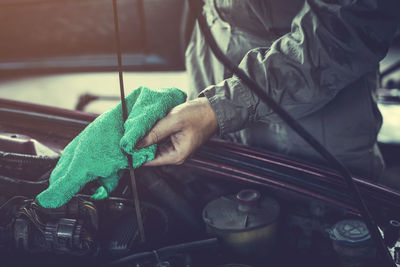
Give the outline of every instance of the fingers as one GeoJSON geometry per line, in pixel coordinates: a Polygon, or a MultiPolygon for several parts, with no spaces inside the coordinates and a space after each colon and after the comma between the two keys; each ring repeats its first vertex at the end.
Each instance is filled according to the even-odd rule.
{"type": "Polygon", "coordinates": [[[165,117],[157,122],[153,127],[141,140],[137,142],[136,146],[137,150],[157,143],[174,133],[180,130],[179,125],[176,120],[175,116],[170,113],[165,117]]]}
{"type": "Polygon", "coordinates": [[[167,142],[169,143],[164,143],[160,145],[159,145],[157,153],[155,159],[154,159],[143,164],[143,166],[153,166],[172,165],[178,165],[183,164],[183,163],[187,157],[185,152],[179,151],[177,150],[171,142],[167,142]]]}
{"type": "Polygon", "coordinates": [[[156,157],[143,165],[148,166],[172,165],[181,164],[216,131],[218,124],[215,114],[207,99],[203,98],[187,102],[176,107],[163,119],[158,122],[144,137],[135,147],[139,149],[157,143],[159,145],[156,157]]]}

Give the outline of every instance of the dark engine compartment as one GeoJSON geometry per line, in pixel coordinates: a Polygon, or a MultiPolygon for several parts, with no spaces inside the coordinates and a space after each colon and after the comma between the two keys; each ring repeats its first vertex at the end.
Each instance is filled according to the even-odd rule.
{"type": "MultiPolygon", "coordinates": [[[[48,177],[57,160],[58,155],[32,155],[3,151],[0,158],[0,248],[1,266],[112,266],[159,267],[163,266],[186,267],[223,266],[227,267],[266,266],[380,266],[380,261],[368,232],[356,212],[307,196],[303,198],[279,193],[256,184],[219,179],[205,172],[194,170],[188,165],[158,168],[141,168],[136,171],[147,242],[140,242],[133,202],[131,197],[129,175],[125,173],[116,189],[107,200],[92,202],[90,196],[98,186],[96,182],[90,183],[66,205],[56,209],[44,209],[34,202],[34,197],[48,185],[48,177]],[[247,218],[242,231],[235,229],[212,229],[205,219],[205,208],[209,203],[218,199],[237,201],[241,205],[247,205],[246,199],[234,199],[244,189],[257,193],[257,199],[273,198],[279,206],[279,216],[271,221],[268,214],[268,209],[261,212],[263,219],[270,220],[267,224],[261,224],[246,231],[246,227],[261,217],[255,217],[256,212],[245,210],[244,217],[221,207],[221,218],[229,218],[226,225],[240,224],[242,219],[247,218]],[[357,231],[346,240],[333,237],[343,220],[357,231]],[[263,242],[269,237],[268,245],[251,246],[248,237],[257,230],[257,238],[263,242]],[[239,249],[231,245],[239,241],[239,249]]],[[[381,210],[379,221],[383,227],[396,211],[381,210]]]]}

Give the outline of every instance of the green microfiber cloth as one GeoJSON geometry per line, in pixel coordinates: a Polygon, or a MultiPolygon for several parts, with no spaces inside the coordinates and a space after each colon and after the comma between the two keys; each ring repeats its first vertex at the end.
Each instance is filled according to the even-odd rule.
{"type": "Polygon", "coordinates": [[[121,174],[120,170],[128,168],[128,160],[124,152],[132,155],[134,168],[141,166],[144,162],[152,160],[155,156],[156,144],[136,151],[134,147],[137,141],[145,135],[159,119],[163,118],[173,107],[182,103],[186,100],[186,94],[181,90],[174,88],[166,88],[154,90],[144,87],[139,87],[126,97],[127,110],[129,115],[123,127],[121,103],[99,117],[89,125],[67,145],[49,180],[50,186],[36,197],[36,201],[44,208],[55,208],[61,206],[70,200],[85,184],[98,178],[101,185],[91,197],[96,200],[106,198],[117,185],[121,174]]]}

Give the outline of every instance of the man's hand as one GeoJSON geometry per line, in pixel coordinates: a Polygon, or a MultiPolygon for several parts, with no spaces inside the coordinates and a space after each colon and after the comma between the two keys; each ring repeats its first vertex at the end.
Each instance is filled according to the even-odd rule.
{"type": "Polygon", "coordinates": [[[144,166],[156,166],[173,164],[178,165],[183,163],[192,153],[212,136],[219,126],[214,112],[206,98],[202,97],[182,104],[173,108],[167,116],[157,122],[153,127],[135,147],[139,149],[157,143],[159,144],[156,158],[151,161],[145,163],[144,166]]]}

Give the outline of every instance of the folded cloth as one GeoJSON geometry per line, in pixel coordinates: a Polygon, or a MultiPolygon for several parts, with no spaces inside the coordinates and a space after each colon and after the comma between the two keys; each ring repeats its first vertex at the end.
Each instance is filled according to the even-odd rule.
{"type": "Polygon", "coordinates": [[[49,180],[50,186],[36,197],[36,201],[44,208],[56,208],[68,202],[85,184],[98,178],[101,185],[92,197],[96,200],[106,198],[117,185],[121,174],[120,170],[128,168],[128,160],[124,152],[132,155],[134,169],[140,166],[145,162],[155,158],[156,144],[139,150],[134,148],[137,141],[145,135],[157,121],[165,116],[173,107],[182,103],[186,100],[186,93],[176,88],[151,89],[144,87],[139,87],[126,97],[127,109],[129,116],[123,125],[121,103],[99,117],[89,125],[67,145],[49,180]]]}

